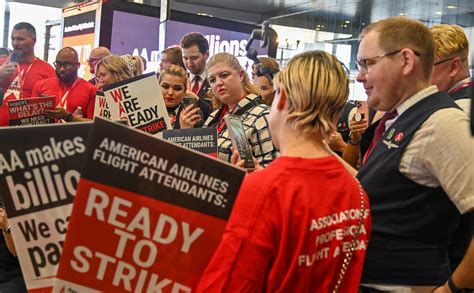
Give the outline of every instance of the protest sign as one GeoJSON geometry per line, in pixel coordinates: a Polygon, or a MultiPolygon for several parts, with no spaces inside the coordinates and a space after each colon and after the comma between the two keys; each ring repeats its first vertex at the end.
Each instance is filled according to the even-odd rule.
{"type": "Polygon", "coordinates": [[[165,130],[163,133],[163,138],[170,141],[183,146],[209,155],[213,157],[217,157],[218,148],[217,143],[217,128],[192,128],[190,129],[181,129],[165,130]]]}
{"type": "Polygon", "coordinates": [[[120,292],[124,291],[143,292],[190,292],[196,285],[220,240],[245,173],[244,171],[229,164],[169,142],[96,117],[90,136],[80,182],[78,187],[54,290],[55,292],[88,291],[120,292]]]}
{"type": "Polygon", "coordinates": [[[92,123],[75,123],[0,129],[0,195],[8,214],[12,235],[27,288],[30,291],[46,292],[52,289],[63,244],[77,185],[79,181],[81,165],[86,147],[85,143],[92,123]]]}
{"type": "Polygon", "coordinates": [[[127,121],[129,126],[133,128],[139,129],[154,135],[166,129],[171,129],[171,126],[165,104],[163,99],[158,81],[154,73],[150,73],[106,86],[103,92],[98,92],[94,110],[94,116],[98,116],[110,120],[118,120],[122,119],[127,121]]]}
{"type": "Polygon", "coordinates": [[[49,119],[44,113],[45,110],[53,110],[55,107],[55,97],[38,97],[34,98],[29,98],[25,99],[13,100],[8,102],[9,120],[9,126],[26,125],[32,125],[54,123],[54,119],[49,119]]]}

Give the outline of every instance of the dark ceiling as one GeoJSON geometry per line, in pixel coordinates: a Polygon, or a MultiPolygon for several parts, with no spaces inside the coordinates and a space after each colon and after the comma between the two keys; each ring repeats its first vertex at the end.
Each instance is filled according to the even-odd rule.
{"type": "MultiPolygon", "coordinates": [[[[474,27],[474,0],[320,0],[316,1],[294,0],[241,0],[235,1],[227,0],[178,0],[172,2],[172,6],[190,9],[185,12],[193,12],[192,9],[198,9],[206,13],[212,14],[216,17],[232,18],[232,15],[240,14],[241,20],[252,23],[259,23],[268,18],[272,24],[277,24],[311,29],[322,28],[322,30],[343,33],[351,33],[359,30],[365,25],[374,21],[398,15],[404,15],[424,21],[428,25],[439,23],[455,23],[465,27],[474,27]],[[249,18],[242,17],[244,15],[249,18]]],[[[148,4],[159,5],[158,0],[149,0],[148,4]]]]}
{"type": "MultiPolygon", "coordinates": [[[[320,0],[316,1],[298,0],[171,0],[171,9],[192,13],[204,13],[215,17],[239,21],[254,24],[258,24],[265,20],[269,20],[273,24],[341,33],[354,34],[368,23],[385,18],[398,15],[404,15],[424,21],[428,25],[439,23],[455,23],[465,27],[474,27],[474,0],[320,0]]],[[[63,8],[83,1],[37,0],[25,0],[13,1],[7,0],[7,2],[21,2],[63,8]]],[[[127,2],[133,2],[160,7],[161,0],[135,0],[127,2]]],[[[110,1],[122,1],[120,0],[106,0],[110,1]]]]}

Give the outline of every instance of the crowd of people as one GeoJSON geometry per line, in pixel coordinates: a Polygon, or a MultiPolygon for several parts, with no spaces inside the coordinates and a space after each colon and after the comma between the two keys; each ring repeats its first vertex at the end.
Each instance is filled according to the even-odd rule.
{"type": "MultiPolygon", "coordinates": [[[[356,64],[358,69],[356,78],[366,90],[369,110],[366,116],[355,115],[357,107],[348,101],[349,79],[347,68],[334,56],[322,51],[310,51],[295,55],[282,69],[274,58],[260,57],[249,76],[235,56],[225,52],[209,56],[209,43],[202,34],[194,32],[184,35],[180,44],[163,50],[157,78],[172,127],[176,129],[216,127],[218,135],[218,158],[241,167],[244,163],[233,148],[225,117],[230,114],[240,116],[256,167],[245,178],[221,242],[196,289],[200,292],[472,292],[467,288],[474,288],[474,141],[469,131],[472,82],[468,65],[469,43],[461,27],[447,24],[436,25],[430,28],[418,21],[403,17],[394,17],[370,24],[360,33],[356,64]]],[[[116,55],[104,47],[94,48],[87,61],[94,78],[87,81],[78,76],[79,63],[77,51],[70,47],[60,49],[52,66],[34,56],[35,28],[27,23],[15,24],[11,35],[13,51],[0,52],[0,82],[3,91],[3,102],[0,109],[0,126],[8,126],[8,101],[31,97],[55,96],[56,108],[45,113],[59,123],[93,120],[96,92],[118,82],[142,75],[147,63],[140,56],[116,55]]],[[[23,286],[5,209],[0,207],[0,228],[3,232],[0,244],[0,291],[23,286]]]]}

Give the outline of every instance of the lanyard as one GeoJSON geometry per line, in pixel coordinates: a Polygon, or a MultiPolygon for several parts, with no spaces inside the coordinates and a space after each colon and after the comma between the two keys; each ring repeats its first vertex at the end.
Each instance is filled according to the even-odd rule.
{"type": "MultiPolygon", "coordinates": [[[[71,87],[65,92],[60,101],[59,106],[65,109],[66,109],[67,105],[67,98],[70,92],[74,87],[76,84],[78,80],[79,79],[76,79],[71,87]]],[[[62,91],[59,91],[58,96],[59,97],[61,92],[62,91]]],[[[60,84],[60,81],[59,82],[60,84]]]]}
{"type": "Polygon", "coordinates": [[[470,82],[467,82],[457,87],[449,92],[449,94],[452,94],[463,88],[467,87],[472,85],[472,81],[468,81],[470,82]]]}
{"type": "Polygon", "coordinates": [[[23,93],[23,87],[25,82],[26,76],[29,72],[31,70],[32,66],[37,59],[36,56],[35,58],[28,67],[26,71],[26,73],[24,70],[20,70],[20,66],[18,64],[18,71],[19,69],[18,75],[20,86],[19,100],[20,99],[22,99],[23,93]]]}
{"type": "Polygon", "coordinates": [[[226,125],[224,118],[228,111],[228,114],[232,114],[237,107],[236,105],[230,112],[228,105],[225,105],[224,108],[219,117],[218,124],[220,123],[220,124],[217,129],[219,134],[223,131],[226,125]]]}

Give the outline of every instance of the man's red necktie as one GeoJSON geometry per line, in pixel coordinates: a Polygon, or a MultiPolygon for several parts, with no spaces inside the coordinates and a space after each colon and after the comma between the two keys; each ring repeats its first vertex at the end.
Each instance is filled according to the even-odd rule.
{"type": "Polygon", "coordinates": [[[192,92],[196,94],[197,95],[199,91],[199,84],[200,76],[196,75],[193,80],[192,92]]]}
{"type": "Polygon", "coordinates": [[[381,119],[374,132],[374,135],[372,140],[367,150],[363,159],[363,164],[365,164],[366,160],[377,144],[381,139],[386,129],[385,128],[385,122],[394,118],[398,115],[396,111],[393,112],[386,112],[381,119]]]}

